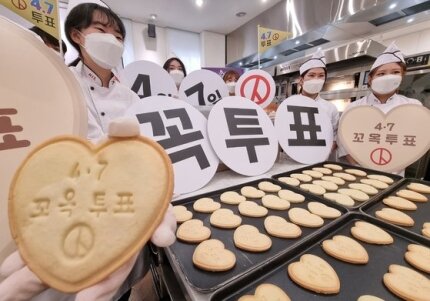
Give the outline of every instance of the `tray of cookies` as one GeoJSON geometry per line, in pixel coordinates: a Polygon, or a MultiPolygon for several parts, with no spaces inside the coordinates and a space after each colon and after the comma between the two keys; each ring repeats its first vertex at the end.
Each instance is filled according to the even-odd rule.
{"type": "Polygon", "coordinates": [[[327,161],[272,176],[273,178],[290,186],[293,186],[330,201],[341,205],[351,210],[356,210],[364,204],[378,198],[386,190],[397,185],[403,178],[397,175],[386,173],[357,166],[350,165],[338,162],[333,162],[327,161]]]}
{"type": "Polygon", "coordinates": [[[284,255],[269,263],[265,268],[252,275],[247,275],[234,284],[226,286],[218,291],[212,296],[212,300],[236,300],[240,301],[255,300],[250,297],[256,296],[264,300],[270,296],[275,300],[424,300],[428,300],[430,293],[430,280],[427,275],[430,271],[430,243],[421,237],[416,237],[391,225],[357,212],[351,212],[318,235],[307,241],[291,253],[284,255]]]}
{"type": "Polygon", "coordinates": [[[402,181],[401,185],[394,188],[386,192],[378,199],[367,204],[360,209],[363,212],[391,224],[401,227],[406,230],[410,231],[417,235],[423,236],[430,240],[430,182],[407,178],[402,181]]]}
{"type": "Polygon", "coordinates": [[[171,263],[176,265],[190,286],[200,292],[211,292],[255,269],[260,269],[269,261],[291,250],[302,242],[321,231],[348,212],[344,207],[325,201],[321,201],[314,196],[304,192],[299,194],[285,189],[276,181],[272,179],[262,179],[173,202],[174,211],[178,221],[177,242],[169,248],[167,254],[171,263]]]}

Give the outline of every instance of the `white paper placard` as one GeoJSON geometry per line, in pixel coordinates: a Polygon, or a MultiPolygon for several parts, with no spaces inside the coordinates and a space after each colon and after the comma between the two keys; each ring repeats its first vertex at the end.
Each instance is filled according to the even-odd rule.
{"type": "Polygon", "coordinates": [[[270,119],[261,107],[249,100],[238,96],[234,96],[224,98],[213,107],[209,115],[208,122],[208,130],[211,143],[216,153],[222,162],[235,172],[248,176],[253,176],[262,174],[269,170],[273,165],[276,159],[278,150],[278,144],[275,129],[270,119]]]}
{"type": "Polygon", "coordinates": [[[229,95],[227,86],[219,75],[212,71],[206,70],[196,70],[186,76],[183,80],[180,86],[179,91],[179,98],[186,101],[192,105],[196,106],[213,105],[221,99],[229,95]]]}
{"type": "Polygon", "coordinates": [[[314,100],[301,95],[294,95],[284,100],[277,110],[275,120],[275,127],[280,145],[287,155],[297,162],[305,164],[314,164],[323,161],[327,159],[331,151],[333,143],[333,131],[331,122],[329,118],[314,100]]]}
{"type": "Polygon", "coordinates": [[[207,120],[197,109],[184,101],[165,96],[153,96],[147,98],[143,101],[135,104],[128,110],[126,115],[133,116],[137,118],[140,124],[141,134],[152,138],[159,143],[167,152],[172,160],[174,171],[174,192],[177,194],[187,193],[198,189],[207,184],[213,177],[218,167],[219,161],[210,144],[207,132],[207,120]]]}
{"type": "Polygon", "coordinates": [[[265,71],[261,70],[250,70],[252,71],[245,72],[239,79],[236,85],[235,90],[235,95],[243,97],[251,100],[263,108],[267,107],[272,101],[275,95],[275,91],[276,87],[275,83],[271,75],[265,71]]]}

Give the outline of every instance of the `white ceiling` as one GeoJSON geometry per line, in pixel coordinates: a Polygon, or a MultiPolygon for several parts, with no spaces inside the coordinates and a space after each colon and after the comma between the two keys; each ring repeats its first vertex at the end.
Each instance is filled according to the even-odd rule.
{"type": "Polygon", "coordinates": [[[157,19],[154,23],[158,26],[175,28],[199,33],[203,31],[209,31],[223,34],[227,34],[244,24],[282,0],[203,0],[203,6],[197,7],[194,0],[105,0],[103,1],[110,6],[112,10],[121,16],[139,22],[148,23],[151,14],[157,14],[157,19]],[[240,18],[236,16],[236,12],[247,12],[246,16],[240,18]]]}

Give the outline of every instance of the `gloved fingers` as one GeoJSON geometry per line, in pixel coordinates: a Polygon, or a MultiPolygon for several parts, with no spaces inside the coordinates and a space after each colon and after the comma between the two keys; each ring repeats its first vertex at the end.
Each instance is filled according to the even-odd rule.
{"type": "Polygon", "coordinates": [[[136,118],[127,117],[123,117],[121,118],[117,118],[110,122],[108,126],[108,136],[111,137],[132,137],[139,136],[140,134],[140,129],[139,124],[136,118]]]}
{"type": "Polygon", "coordinates": [[[0,276],[3,277],[7,277],[11,275],[15,272],[21,269],[25,266],[25,264],[20,255],[18,251],[15,251],[4,260],[0,267],[0,276]]]}
{"type": "Polygon", "coordinates": [[[29,300],[35,296],[39,294],[48,288],[47,286],[43,284],[35,274],[26,266],[12,274],[0,283],[0,301],[25,301],[29,300]]]}

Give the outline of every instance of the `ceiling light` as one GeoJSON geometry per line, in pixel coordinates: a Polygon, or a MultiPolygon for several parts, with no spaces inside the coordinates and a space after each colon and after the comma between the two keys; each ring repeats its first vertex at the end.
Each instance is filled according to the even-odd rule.
{"type": "Polygon", "coordinates": [[[294,42],[296,43],[294,44],[298,45],[300,42],[300,40],[298,40],[294,42]]]}
{"type": "Polygon", "coordinates": [[[261,0],[262,3],[266,3],[268,1],[266,0],[261,0]]]}
{"type": "Polygon", "coordinates": [[[201,7],[203,4],[203,0],[196,0],[195,3],[198,7],[201,7]]]}
{"type": "Polygon", "coordinates": [[[239,17],[243,17],[248,13],[244,12],[239,12],[235,14],[237,15],[235,16],[239,17]]]}
{"type": "Polygon", "coordinates": [[[390,10],[396,8],[397,7],[397,3],[393,3],[389,5],[389,8],[390,10]]]}
{"type": "Polygon", "coordinates": [[[155,14],[151,14],[150,17],[152,20],[156,20],[157,19],[157,15],[155,14]]]}
{"type": "Polygon", "coordinates": [[[409,18],[408,20],[407,18],[407,23],[410,23],[414,21],[414,18],[409,18]]]}
{"type": "Polygon", "coordinates": [[[317,48],[317,50],[321,50],[323,48],[321,46],[317,48]]]}
{"type": "Polygon", "coordinates": [[[242,66],[244,64],[241,62],[239,62],[239,66],[242,66]]]}
{"type": "Polygon", "coordinates": [[[277,58],[276,54],[273,58],[275,61],[277,58]]]}

